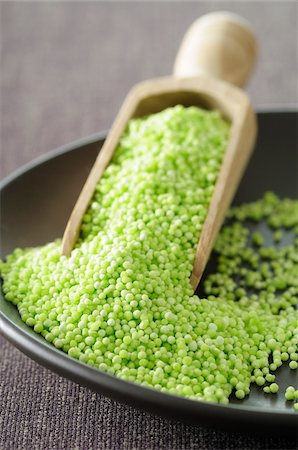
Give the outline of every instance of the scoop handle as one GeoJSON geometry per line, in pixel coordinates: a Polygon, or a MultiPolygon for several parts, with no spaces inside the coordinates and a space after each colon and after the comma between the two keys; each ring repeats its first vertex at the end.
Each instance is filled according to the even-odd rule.
{"type": "Polygon", "coordinates": [[[243,87],[246,83],[255,65],[257,54],[257,43],[253,32],[248,22],[244,19],[236,14],[225,12],[217,12],[205,15],[198,19],[190,26],[183,39],[177,54],[174,66],[174,76],[181,78],[200,76],[205,76],[220,79],[226,81],[239,87],[243,87]]]}

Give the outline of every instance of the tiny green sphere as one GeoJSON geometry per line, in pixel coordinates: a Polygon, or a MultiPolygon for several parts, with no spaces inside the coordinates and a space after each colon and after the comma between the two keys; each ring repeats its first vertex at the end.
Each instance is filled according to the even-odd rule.
{"type": "Polygon", "coordinates": [[[265,377],[266,381],[270,382],[270,383],[275,381],[276,376],[272,374],[268,373],[265,377]]]}
{"type": "Polygon", "coordinates": [[[68,352],[69,355],[75,358],[79,358],[80,354],[80,352],[78,348],[74,347],[73,347],[69,349],[68,352]]]}
{"type": "Polygon", "coordinates": [[[273,393],[277,393],[279,389],[279,388],[278,384],[274,383],[273,383],[269,385],[270,389],[270,392],[273,393]]]}
{"type": "Polygon", "coordinates": [[[255,381],[258,386],[263,386],[265,383],[265,378],[261,376],[260,376],[256,378],[256,381],[255,381]]]}
{"type": "Polygon", "coordinates": [[[295,398],[295,388],[292,386],[290,386],[286,388],[285,394],[285,398],[289,401],[296,399],[295,398]]]}
{"type": "Polygon", "coordinates": [[[243,399],[245,397],[245,393],[244,390],[237,390],[235,394],[238,400],[239,399],[243,399]]]}
{"type": "Polygon", "coordinates": [[[34,327],[34,331],[38,333],[41,333],[43,330],[43,324],[41,323],[36,323],[34,327]]]}
{"type": "Polygon", "coordinates": [[[294,370],[297,369],[298,365],[298,362],[297,361],[293,361],[293,359],[289,364],[290,369],[294,370]]]}

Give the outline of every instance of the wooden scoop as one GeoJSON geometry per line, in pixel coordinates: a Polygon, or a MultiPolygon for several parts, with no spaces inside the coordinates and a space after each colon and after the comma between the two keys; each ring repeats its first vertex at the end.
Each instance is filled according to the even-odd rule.
{"type": "Polygon", "coordinates": [[[119,141],[130,119],[158,112],[178,104],[186,106],[194,105],[208,109],[218,109],[231,124],[230,138],[213,194],[206,219],[203,225],[196,252],[194,266],[190,281],[194,291],[198,285],[226,212],[234,195],[254,145],[256,133],[256,119],[248,98],[243,91],[233,85],[241,87],[245,84],[255,63],[256,57],[256,43],[251,30],[243,19],[235,15],[227,13],[214,13],[206,15],[194,22],[184,37],[175,62],[174,76],[145,81],[135,86],[128,95],[106,139],[75,205],[67,224],[62,243],[62,252],[65,256],[70,254],[78,238],[83,215],[93,195],[95,188],[111,159],[119,141]]]}

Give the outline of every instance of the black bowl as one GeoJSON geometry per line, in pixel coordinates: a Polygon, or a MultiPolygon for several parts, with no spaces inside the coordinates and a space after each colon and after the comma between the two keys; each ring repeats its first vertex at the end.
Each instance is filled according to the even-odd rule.
{"type": "MultiPolygon", "coordinates": [[[[292,404],[284,400],[284,391],[287,386],[295,383],[297,372],[283,366],[277,373],[277,380],[281,388],[277,395],[268,395],[263,393],[262,389],[253,388],[249,397],[242,401],[234,400],[227,406],[198,401],[194,401],[163,393],[127,382],[88,366],[70,357],[47,342],[22,322],[16,308],[0,296],[0,331],[5,337],[26,354],[41,364],[58,373],[98,392],[120,401],[151,412],[191,423],[239,430],[251,427],[255,430],[295,430],[298,415],[294,412],[292,404]]],[[[34,246],[61,237],[68,217],[84,181],[104,140],[106,133],[100,133],[64,147],[30,163],[4,180],[1,186],[1,254],[3,258],[16,247],[34,246]]],[[[234,203],[252,201],[260,197],[267,190],[272,190],[281,196],[297,197],[297,112],[258,113],[259,127],[259,135],[256,149],[236,196],[234,203]]]]}

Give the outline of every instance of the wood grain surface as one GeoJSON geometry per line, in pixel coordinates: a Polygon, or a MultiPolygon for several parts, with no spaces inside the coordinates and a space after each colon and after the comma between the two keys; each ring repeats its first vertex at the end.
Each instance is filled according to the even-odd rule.
{"type": "Polygon", "coordinates": [[[250,21],[254,28],[261,48],[259,63],[248,90],[255,107],[297,104],[297,1],[180,2],[50,2],[45,1],[31,2],[2,1],[0,5],[1,69],[0,91],[1,95],[1,156],[1,178],[35,157],[71,141],[109,127],[130,87],[139,81],[171,73],[176,53],[184,33],[189,25],[199,16],[211,11],[226,10],[238,13],[250,21]]]}

